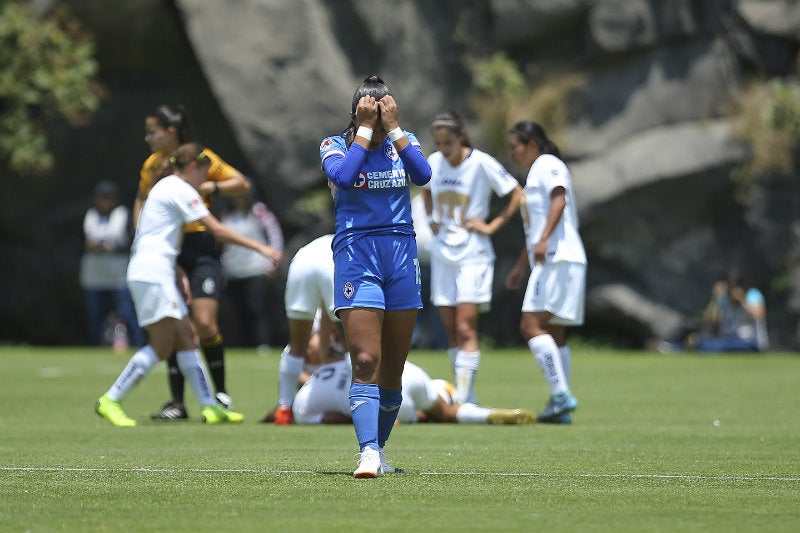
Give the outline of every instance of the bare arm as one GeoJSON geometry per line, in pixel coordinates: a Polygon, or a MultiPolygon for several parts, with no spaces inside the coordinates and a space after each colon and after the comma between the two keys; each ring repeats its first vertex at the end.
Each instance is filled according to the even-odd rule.
{"type": "Polygon", "coordinates": [[[204,182],[199,186],[198,191],[202,194],[209,195],[216,194],[228,197],[241,195],[249,191],[250,185],[247,179],[240,172],[236,171],[230,178],[223,180],[208,180],[204,182]]]}
{"type": "Polygon", "coordinates": [[[476,231],[488,235],[493,234],[510,220],[518,210],[523,196],[523,191],[520,186],[516,186],[507,196],[509,197],[505,207],[491,222],[487,223],[480,219],[476,218],[470,218],[465,221],[465,228],[472,231],[476,231]]]}
{"type": "Polygon", "coordinates": [[[138,225],[142,207],[145,199],[144,195],[141,192],[141,190],[137,190],[137,193],[133,204],[132,215],[132,222],[134,230],[138,225]]]}
{"type": "Polygon", "coordinates": [[[275,248],[263,244],[245,236],[225,226],[213,215],[209,214],[199,220],[217,240],[228,243],[247,247],[258,252],[277,263],[281,261],[283,255],[281,251],[275,248]]]}
{"type": "Polygon", "coordinates": [[[566,205],[566,192],[564,187],[556,187],[551,192],[551,200],[546,222],[539,241],[534,247],[534,261],[544,263],[546,257],[547,245],[547,240],[555,229],[563,214],[564,209],[566,205]]]}

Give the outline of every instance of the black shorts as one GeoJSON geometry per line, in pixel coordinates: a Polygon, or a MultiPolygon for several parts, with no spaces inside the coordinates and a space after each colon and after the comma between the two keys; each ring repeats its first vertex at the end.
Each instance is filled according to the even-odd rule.
{"type": "Polygon", "coordinates": [[[219,300],[222,294],[223,282],[223,274],[219,249],[215,240],[208,232],[185,233],[181,253],[178,258],[178,263],[187,273],[193,298],[213,298],[219,300]]]}

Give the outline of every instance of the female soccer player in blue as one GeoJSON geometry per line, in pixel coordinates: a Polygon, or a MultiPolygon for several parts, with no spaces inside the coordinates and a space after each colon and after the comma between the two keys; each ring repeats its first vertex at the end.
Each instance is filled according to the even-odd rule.
{"type": "Polygon", "coordinates": [[[336,229],[332,245],[334,257],[334,298],[336,313],[342,320],[353,369],[349,398],[353,422],[361,453],[354,478],[374,478],[394,470],[386,464],[383,448],[393,427],[402,400],[401,387],[403,367],[409,351],[417,312],[421,306],[419,265],[411,212],[409,181],[421,186],[431,179],[431,169],[415,136],[398,127],[398,106],[389,89],[378,76],[369,76],[357,89],[352,100],[351,123],[341,135],[324,138],[320,147],[320,158],[334,194],[336,229]]]}

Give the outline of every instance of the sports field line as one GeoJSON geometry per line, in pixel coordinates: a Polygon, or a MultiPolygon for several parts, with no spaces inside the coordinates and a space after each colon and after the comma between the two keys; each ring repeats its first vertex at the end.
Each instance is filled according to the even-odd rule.
{"type": "MultiPolygon", "coordinates": [[[[800,482],[800,477],[750,476],[659,474],[601,474],[593,473],[571,474],[557,474],[493,472],[417,472],[402,471],[405,475],[436,476],[497,477],[531,477],[554,478],[599,478],[701,480],[800,482]]],[[[183,473],[191,473],[273,474],[308,474],[331,475],[353,475],[350,471],[289,470],[275,469],[229,469],[151,468],[146,467],[134,468],[104,468],[68,467],[0,467],[0,471],[11,472],[100,472],[123,473],[166,473],[170,474],[183,473]]]]}

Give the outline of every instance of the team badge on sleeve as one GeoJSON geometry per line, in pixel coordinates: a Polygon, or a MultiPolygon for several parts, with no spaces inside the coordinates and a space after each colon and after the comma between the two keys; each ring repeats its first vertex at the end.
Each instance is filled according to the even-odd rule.
{"type": "Polygon", "coordinates": [[[393,144],[389,143],[386,147],[385,152],[386,157],[392,161],[395,162],[399,159],[399,155],[396,150],[393,144]]]}

